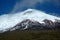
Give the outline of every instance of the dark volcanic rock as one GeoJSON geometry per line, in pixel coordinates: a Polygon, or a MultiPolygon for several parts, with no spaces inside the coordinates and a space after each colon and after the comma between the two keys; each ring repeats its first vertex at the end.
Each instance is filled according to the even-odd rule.
{"type": "Polygon", "coordinates": [[[21,22],[15,25],[13,28],[9,29],[9,31],[19,30],[17,31],[24,30],[51,30],[60,29],[60,22],[52,22],[52,21],[47,19],[43,20],[44,22],[45,23],[40,23],[36,21],[32,21],[32,20],[27,19],[25,20],[24,20],[21,22]]]}
{"type": "Polygon", "coordinates": [[[19,30],[31,29],[40,29],[42,26],[42,24],[36,21],[32,21],[28,19],[25,20],[19,23],[12,28],[9,30],[11,31],[20,29],[19,30]]]}

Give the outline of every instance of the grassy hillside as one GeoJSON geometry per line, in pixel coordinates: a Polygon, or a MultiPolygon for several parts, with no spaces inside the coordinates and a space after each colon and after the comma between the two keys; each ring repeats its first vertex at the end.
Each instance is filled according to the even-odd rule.
{"type": "Polygon", "coordinates": [[[51,30],[46,31],[48,30],[43,30],[41,31],[15,31],[2,34],[0,34],[0,40],[60,40],[60,31],[56,30],[55,31],[51,30]]]}

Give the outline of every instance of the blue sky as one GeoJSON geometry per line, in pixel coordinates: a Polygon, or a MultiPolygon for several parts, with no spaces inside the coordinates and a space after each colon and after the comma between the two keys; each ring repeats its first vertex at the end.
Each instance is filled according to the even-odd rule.
{"type": "MultiPolygon", "coordinates": [[[[19,4],[21,6],[19,10],[19,8],[15,11],[19,12],[25,10],[29,8],[32,8],[44,11],[47,13],[54,15],[60,16],[60,4],[59,6],[54,4],[53,2],[45,2],[42,4],[39,2],[35,2],[37,3],[32,6],[33,2],[32,2],[31,6],[23,5],[25,6],[23,6],[19,4]]],[[[0,15],[6,14],[11,12],[11,10],[12,12],[16,4],[16,1],[18,4],[19,1],[22,2],[19,0],[0,0],[0,15]]],[[[25,0],[25,2],[26,2],[26,1],[25,0]]],[[[28,1],[27,0],[27,2],[28,2],[28,1]]]]}
{"type": "Polygon", "coordinates": [[[11,12],[16,2],[15,0],[0,0],[0,15],[3,14],[11,12]]]}

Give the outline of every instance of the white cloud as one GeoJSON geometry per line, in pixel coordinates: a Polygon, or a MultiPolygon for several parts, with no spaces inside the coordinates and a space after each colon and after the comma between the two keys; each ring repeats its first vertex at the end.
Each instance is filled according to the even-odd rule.
{"type": "Polygon", "coordinates": [[[56,6],[60,6],[60,1],[58,0],[23,0],[19,2],[16,2],[16,3],[15,7],[14,7],[12,12],[10,13],[14,13],[18,10],[21,10],[25,7],[31,8],[29,7],[34,8],[35,6],[35,4],[39,2],[41,4],[43,4],[45,2],[49,2],[56,6]]]}
{"type": "Polygon", "coordinates": [[[12,12],[10,13],[15,13],[16,11],[20,9],[20,10],[24,7],[26,6],[30,8],[31,7],[35,8],[34,7],[34,5],[39,2],[39,3],[43,4],[41,3],[44,3],[44,0],[23,0],[20,2],[16,2],[16,4],[12,12]]]}

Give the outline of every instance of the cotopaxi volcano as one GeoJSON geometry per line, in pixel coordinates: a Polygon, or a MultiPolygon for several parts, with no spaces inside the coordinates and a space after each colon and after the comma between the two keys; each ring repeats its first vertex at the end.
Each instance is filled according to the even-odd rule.
{"type": "Polygon", "coordinates": [[[52,15],[50,15],[44,12],[38,10],[32,9],[29,9],[25,10],[25,11],[12,14],[8,14],[2,15],[0,17],[0,33],[7,31],[8,31],[19,30],[17,29],[22,30],[34,30],[47,29],[59,29],[60,27],[60,18],[52,15]]]}

